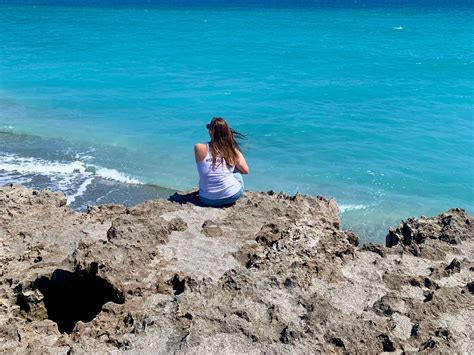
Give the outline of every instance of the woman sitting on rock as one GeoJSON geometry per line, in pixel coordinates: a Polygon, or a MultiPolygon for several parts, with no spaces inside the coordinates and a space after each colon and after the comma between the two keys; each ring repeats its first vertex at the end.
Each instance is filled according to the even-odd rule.
{"type": "Polygon", "coordinates": [[[244,186],[243,179],[241,174],[249,174],[249,169],[245,159],[241,152],[236,139],[244,136],[236,132],[231,129],[223,118],[213,118],[210,123],[206,125],[211,139],[209,143],[203,144],[196,144],[194,148],[195,158],[199,175],[199,197],[201,202],[206,205],[213,206],[219,206],[230,205],[239,199],[244,194],[244,186]]]}

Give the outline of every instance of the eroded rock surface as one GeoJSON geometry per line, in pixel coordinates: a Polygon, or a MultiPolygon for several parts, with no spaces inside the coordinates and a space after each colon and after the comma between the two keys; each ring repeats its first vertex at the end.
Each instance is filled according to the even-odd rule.
{"type": "Polygon", "coordinates": [[[337,202],[325,198],[268,193],[248,193],[234,206],[222,209],[200,207],[193,195],[174,196],[173,201],[155,200],[130,208],[114,205],[92,207],[84,214],[71,211],[61,194],[27,189],[20,186],[0,187],[0,352],[66,353],[120,352],[126,350],[138,353],[251,353],[274,352],[283,353],[346,352],[369,353],[412,351],[470,352],[473,347],[474,293],[473,288],[474,218],[461,209],[453,209],[433,218],[409,219],[387,234],[387,246],[375,245],[358,246],[357,237],[351,232],[340,230],[337,202]]]}

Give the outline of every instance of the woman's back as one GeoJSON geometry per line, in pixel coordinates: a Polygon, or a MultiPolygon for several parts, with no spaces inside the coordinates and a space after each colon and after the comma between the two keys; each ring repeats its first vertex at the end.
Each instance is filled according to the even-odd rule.
{"type": "Polygon", "coordinates": [[[199,194],[201,202],[207,205],[220,206],[231,204],[241,197],[244,192],[244,188],[243,179],[240,173],[248,174],[249,170],[245,159],[240,151],[239,144],[235,141],[235,136],[242,137],[240,134],[232,130],[223,118],[213,118],[210,123],[206,125],[211,141],[206,144],[196,144],[194,148],[195,158],[199,175],[199,194]]]}
{"type": "Polygon", "coordinates": [[[225,161],[225,160],[220,157],[216,157],[215,163],[213,165],[213,159],[210,153],[209,144],[206,144],[207,153],[204,159],[198,162],[197,161],[197,166],[199,174],[199,192],[200,196],[210,199],[223,199],[235,195],[241,188],[241,184],[234,176],[234,166],[228,166],[225,161]]]}

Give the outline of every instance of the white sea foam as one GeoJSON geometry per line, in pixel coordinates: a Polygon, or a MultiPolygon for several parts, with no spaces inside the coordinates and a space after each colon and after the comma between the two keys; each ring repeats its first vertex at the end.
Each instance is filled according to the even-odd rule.
{"type": "Polygon", "coordinates": [[[347,211],[356,210],[365,209],[369,207],[368,205],[358,204],[340,204],[339,207],[340,212],[343,213],[347,211]]]}
{"type": "Polygon", "coordinates": [[[87,191],[87,187],[92,183],[93,179],[94,178],[87,178],[79,187],[75,193],[67,196],[67,204],[70,204],[76,200],[76,198],[81,196],[87,191]]]}
{"type": "Polygon", "coordinates": [[[28,185],[34,179],[39,176],[47,177],[46,181],[42,182],[41,188],[47,188],[51,190],[61,191],[66,194],[68,204],[72,203],[86,192],[88,187],[92,182],[94,178],[99,178],[111,180],[129,184],[142,184],[138,179],[130,177],[123,173],[116,170],[94,165],[86,163],[93,157],[83,154],[75,156],[81,159],[70,162],[51,161],[39,158],[27,157],[22,157],[15,154],[4,153],[0,152],[0,184],[17,183],[28,185]]]}
{"type": "MultiPolygon", "coordinates": [[[[114,180],[119,182],[135,184],[142,184],[139,180],[116,170],[90,164],[86,164],[86,162],[77,160],[72,162],[66,162],[50,161],[39,158],[23,157],[13,154],[4,154],[0,156],[0,170],[8,172],[17,172],[23,174],[39,174],[46,175],[69,174],[73,174],[94,175],[106,179],[114,180]],[[93,167],[96,173],[93,173],[86,169],[89,167],[93,167]]],[[[84,160],[91,160],[91,156],[87,155],[83,156],[84,160]]]]}
{"type": "Polygon", "coordinates": [[[21,157],[11,154],[0,155],[0,170],[11,172],[16,172],[24,174],[41,174],[45,175],[62,174],[70,174],[74,172],[84,173],[86,168],[84,162],[76,161],[67,163],[63,163],[55,161],[47,161],[39,158],[21,157]]]}
{"type": "Polygon", "coordinates": [[[138,179],[132,178],[126,175],[125,174],[114,169],[111,169],[98,166],[95,166],[96,169],[95,174],[97,176],[105,179],[109,179],[124,183],[133,184],[142,184],[138,179]]]}
{"type": "Polygon", "coordinates": [[[86,162],[94,159],[95,158],[91,155],[77,153],[76,155],[75,153],[75,159],[77,159],[83,162],[86,162]]]}

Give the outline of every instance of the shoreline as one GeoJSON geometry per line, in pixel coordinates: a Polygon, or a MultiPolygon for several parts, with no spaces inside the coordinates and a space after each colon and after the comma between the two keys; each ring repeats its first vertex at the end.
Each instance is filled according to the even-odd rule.
{"type": "MultiPolygon", "coordinates": [[[[107,147],[87,145],[61,140],[47,139],[36,136],[7,133],[2,136],[6,138],[0,146],[0,185],[7,183],[21,183],[30,188],[42,189],[46,188],[53,191],[62,191],[67,194],[73,208],[79,210],[85,210],[87,206],[102,203],[121,203],[129,206],[160,197],[165,198],[176,192],[189,189],[170,189],[157,184],[128,184],[127,182],[138,180],[127,175],[126,171],[111,157],[116,156],[107,147]],[[2,163],[7,164],[7,172],[1,172],[2,163]],[[116,169],[108,168],[101,168],[101,166],[115,166],[116,169]]],[[[474,209],[472,206],[441,199],[442,195],[435,198],[412,197],[393,193],[387,197],[382,191],[380,196],[364,189],[357,184],[340,185],[337,199],[339,204],[344,228],[354,230],[367,242],[381,243],[388,227],[397,225],[399,221],[412,215],[432,215],[453,206],[461,206],[472,213],[474,209]]],[[[319,195],[335,196],[334,187],[322,184],[319,192],[308,195],[313,196],[319,195]]],[[[173,178],[171,172],[164,177],[173,178]]],[[[194,165],[189,169],[195,169],[194,165]]],[[[252,182],[246,186],[252,186],[252,182]]]]}
{"type": "MultiPolygon", "coordinates": [[[[194,143],[207,139],[205,125],[213,114],[225,116],[234,128],[248,134],[245,152],[253,171],[245,185],[254,191],[274,190],[315,195],[332,196],[353,209],[344,211],[343,221],[371,240],[380,240],[388,226],[412,215],[430,215],[453,206],[460,206],[474,212],[472,136],[471,44],[470,38],[471,12],[452,9],[441,13],[426,7],[422,17],[418,11],[359,10],[346,6],[339,13],[303,11],[291,6],[286,12],[220,11],[185,12],[135,11],[78,11],[73,7],[62,7],[58,12],[30,6],[31,11],[4,8],[4,62],[0,99],[0,130],[31,134],[8,137],[0,132],[0,159],[4,151],[56,162],[89,159],[90,165],[106,167],[142,180],[182,190],[196,185],[197,179],[192,152],[194,143]],[[235,34],[229,43],[229,27],[235,34]],[[23,58],[23,65],[17,65],[18,58],[23,58]]],[[[65,193],[74,197],[83,182],[80,176],[67,176],[65,193]]],[[[37,176],[38,188],[50,177],[37,176]]]]}
{"type": "Polygon", "coordinates": [[[336,200],[299,195],[291,196],[281,193],[248,193],[231,208],[201,208],[194,194],[177,194],[170,200],[153,200],[129,208],[118,205],[93,206],[84,214],[68,208],[64,194],[32,190],[16,185],[0,188],[0,260],[0,331],[5,341],[0,344],[0,352],[16,349],[61,353],[76,352],[121,352],[127,350],[155,352],[212,353],[261,352],[330,352],[339,351],[372,353],[421,350],[467,352],[470,346],[469,324],[474,315],[470,307],[474,290],[472,279],[474,240],[474,217],[461,209],[452,209],[434,217],[409,218],[387,234],[386,245],[359,245],[356,234],[341,229],[336,200]]]}

